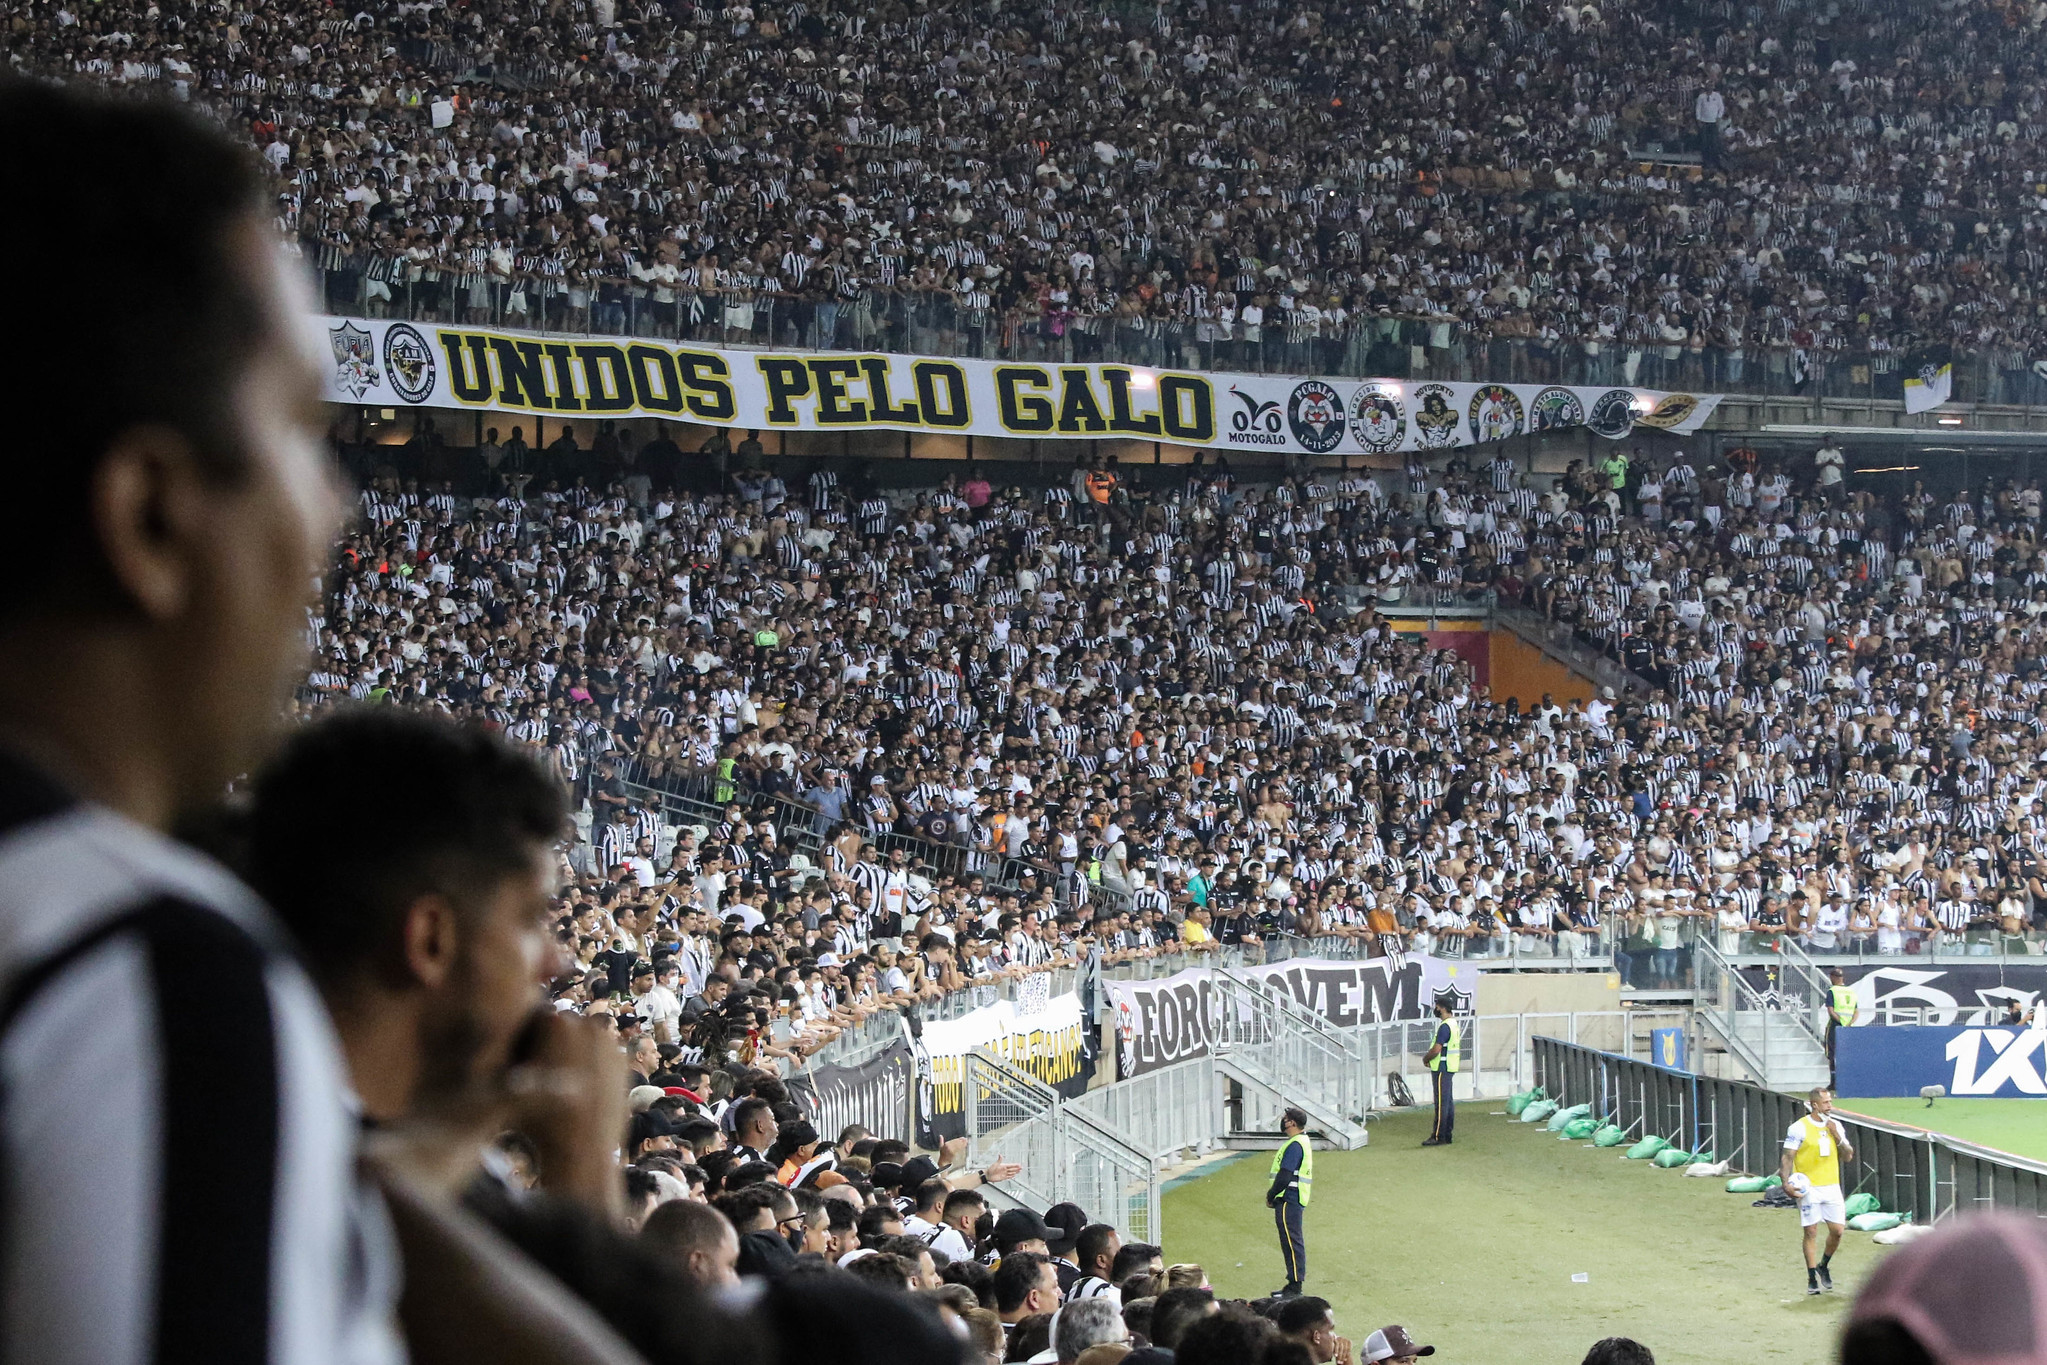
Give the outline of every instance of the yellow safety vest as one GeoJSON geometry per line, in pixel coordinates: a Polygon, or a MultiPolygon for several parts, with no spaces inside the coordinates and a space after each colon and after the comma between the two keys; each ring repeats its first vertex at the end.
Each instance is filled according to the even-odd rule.
{"type": "Polygon", "coordinates": [[[1845,986],[1829,986],[1830,1002],[1834,1016],[1844,1023],[1856,1013],[1856,998],[1852,989],[1845,986]]]}
{"type": "Polygon", "coordinates": [[[1295,1189],[1299,1204],[1304,1207],[1310,1203],[1312,1193],[1313,1167],[1313,1156],[1312,1145],[1304,1133],[1286,1139],[1273,1157],[1269,1174],[1274,1177],[1278,1176],[1282,1168],[1282,1161],[1289,1146],[1298,1143],[1301,1148],[1301,1162],[1297,1173],[1295,1189]]]}
{"type": "Polygon", "coordinates": [[[1825,1122],[1808,1115],[1798,1121],[1803,1130],[1801,1144],[1792,1158],[1795,1172],[1805,1175],[1812,1186],[1837,1186],[1841,1183],[1838,1148],[1833,1132],[1825,1122]]]}
{"type": "Polygon", "coordinates": [[[1443,1022],[1449,1031],[1449,1040],[1433,1062],[1429,1063],[1429,1069],[1457,1073],[1460,1069],[1461,1031],[1454,1018],[1443,1022]]]}

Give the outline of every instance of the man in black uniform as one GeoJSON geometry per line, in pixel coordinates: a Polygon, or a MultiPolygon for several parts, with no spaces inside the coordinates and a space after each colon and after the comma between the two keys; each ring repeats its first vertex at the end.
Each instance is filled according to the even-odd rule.
{"type": "Polygon", "coordinates": [[[1285,1285],[1273,1295],[1277,1298],[1291,1298],[1302,1294],[1306,1273],[1306,1253],[1302,1213],[1312,1196],[1313,1168],[1312,1148],[1305,1132],[1307,1114],[1297,1107],[1290,1107],[1282,1114],[1283,1143],[1274,1156],[1271,1169],[1272,1179],[1265,1201],[1274,1210],[1287,1279],[1285,1285]]]}

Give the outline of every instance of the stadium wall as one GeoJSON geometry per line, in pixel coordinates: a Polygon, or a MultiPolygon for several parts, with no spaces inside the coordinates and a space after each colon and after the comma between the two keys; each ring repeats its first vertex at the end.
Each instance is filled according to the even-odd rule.
{"type": "Polygon", "coordinates": [[[1596,693],[1596,686],[1592,680],[1565,667],[1509,631],[1491,630],[1488,637],[1489,665],[1489,696],[1496,701],[1517,698],[1525,710],[1547,693],[1561,703],[1589,701],[1596,693]]]}

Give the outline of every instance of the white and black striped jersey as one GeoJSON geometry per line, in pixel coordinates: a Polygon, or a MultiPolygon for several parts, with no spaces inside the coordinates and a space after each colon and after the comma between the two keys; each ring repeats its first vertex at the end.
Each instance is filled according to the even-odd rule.
{"type": "Polygon", "coordinates": [[[0,1173],[5,1182],[0,1357],[43,1365],[127,1365],[198,1360],[296,1365],[398,1365],[405,1355],[393,1321],[399,1262],[380,1200],[355,1175],[357,1136],[342,1056],[323,1004],[279,927],[252,894],[216,864],[110,812],[73,799],[41,775],[0,756],[0,1173]]]}

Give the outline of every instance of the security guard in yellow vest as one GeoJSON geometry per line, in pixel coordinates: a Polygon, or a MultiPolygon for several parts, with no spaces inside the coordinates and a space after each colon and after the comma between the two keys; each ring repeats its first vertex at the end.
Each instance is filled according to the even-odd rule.
{"type": "Polygon", "coordinates": [[[1455,1077],[1460,1068],[1461,1033],[1448,1000],[1439,1000],[1433,1007],[1437,1022],[1433,1042],[1423,1058],[1431,1078],[1434,1115],[1430,1137],[1423,1142],[1423,1146],[1449,1145],[1453,1140],[1455,1107],[1453,1090],[1455,1077]]]}
{"type": "Polygon", "coordinates": [[[1859,1014],[1859,1003],[1855,992],[1845,984],[1845,976],[1839,967],[1830,969],[1830,983],[1827,1004],[1826,1051],[1831,1074],[1835,1065],[1836,1051],[1836,1035],[1839,1028],[1851,1026],[1859,1014]]]}
{"type": "Polygon", "coordinates": [[[1285,1299],[1301,1295],[1306,1275],[1306,1253],[1302,1215],[1312,1196],[1313,1172],[1312,1146],[1305,1132],[1307,1114],[1299,1108],[1289,1107],[1282,1115],[1281,1124],[1285,1139],[1271,1162],[1272,1183],[1265,1200],[1274,1211],[1287,1281],[1272,1297],[1285,1299]]]}

